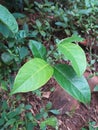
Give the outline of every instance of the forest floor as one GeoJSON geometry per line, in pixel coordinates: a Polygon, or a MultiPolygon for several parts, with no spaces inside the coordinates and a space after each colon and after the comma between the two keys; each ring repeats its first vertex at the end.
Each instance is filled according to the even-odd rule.
{"type": "MultiPolygon", "coordinates": [[[[54,79],[51,79],[42,89],[42,97],[40,98],[31,94],[31,95],[25,97],[29,103],[33,106],[34,106],[32,110],[34,115],[35,115],[39,112],[41,108],[45,107],[46,103],[47,104],[50,100],[52,104],[52,109],[60,110],[58,111],[61,112],[57,115],[56,116],[57,120],[58,118],[58,124],[59,130],[81,130],[83,129],[81,128],[86,128],[82,130],[89,130],[97,130],[98,126],[98,92],[92,92],[92,96],[90,104],[84,104],[80,103],[76,100],[73,98],[68,94],[58,85],[54,79]],[[52,92],[49,90],[53,87],[56,89],[52,92]],[[91,121],[91,125],[90,123],[91,121]],[[93,122],[93,126],[92,124],[93,122]]],[[[89,80],[89,84],[92,90],[93,85],[93,83],[95,79],[98,83],[98,76],[97,78],[96,76],[89,80]]],[[[47,130],[55,130],[54,128],[48,127],[47,130]]],[[[35,129],[35,130],[39,130],[40,129],[38,125],[35,129]]],[[[51,112],[50,115],[52,115],[51,112]]],[[[54,114],[53,116],[55,116],[54,114]]],[[[87,74],[86,75],[87,77],[87,74]]]]}
{"type": "MultiPolygon", "coordinates": [[[[98,76],[91,76],[93,77],[88,79],[89,75],[93,73],[91,71],[88,67],[84,75],[88,80],[89,85],[91,90],[91,100],[90,104],[84,104],[79,102],[72,97],[59,86],[54,79],[50,79],[48,83],[40,89],[41,91],[41,97],[37,96],[34,94],[30,93],[22,94],[22,97],[26,103],[27,104],[29,103],[32,107],[31,111],[33,116],[34,116],[39,113],[40,113],[41,108],[45,108],[46,104],[50,101],[52,104],[52,108],[50,109],[54,109],[59,111],[59,113],[58,115],[52,114],[50,111],[49,115],[52,116],[52,115],[56,117],[58,120],[58,130],[98,130],[98,92],[95,92],[93,91],[95,86],[98,85],[98,76]],[[54,88],[54,92],[49,90],[53,88],[54,88]]],[[[55,128],[53,128],[49,126],[48,128],[47,126],[47,130],[55,130],[55,128]]],[[[98,65],[95,61],[95,66],[96,66],[95,70],[98,71],[98,65]]],[[[38,126],[36,126],[34,130],[39,130],[40,128],[39,124],[38,126]]],[[[87,60],[88,58],[88,53],[87,55],[87,60]]],[[[58,35],[60,35],[59,33],[58,35]]]]}

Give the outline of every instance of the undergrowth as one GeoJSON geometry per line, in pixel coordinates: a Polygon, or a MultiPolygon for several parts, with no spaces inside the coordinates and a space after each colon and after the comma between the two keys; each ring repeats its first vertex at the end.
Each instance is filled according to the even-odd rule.
{"type": "MultiPolygon", "coordinates": [[[[81,35],[86,41],[87,49],[90,55],[91,61],[90,59],[89,66],[91,67],[92,71],[96,73],[96,69],[94,65],[96,61],[98,61],[97,53],[98,53],[96,49],[98,37],[98,22],[97,18],[98,10],[98,4],[97,0],[82,0],[84,1],[77,0],[71,1],[73,0],[68,0],[67,2],[63,0],[57,0],[56,2],[52,1],[44,0],[39,0],[32,2],[28,0],[15,0],[17,1],[9,0],[4,0],[3,2],[1,1],[2,5],[6,6],[10,11],[18,22],[19,30],[16,35],[12,37],[8,30],[2,26],[2,24],[0,21],[0,105],[2,106],[0,109],[0,129],[3,130],[11,129],[12,130],[21,130],[19,129],[30,130],[38,125],[40,129],[45,130],[49,124],[56,129],[58,129],[57,123],[57,119],[53,117],[49,117],[49,113],[53,105],[49,102],[45,107],[41,109],[39,113],[33,116],[31,110],[33,106],[24,101],[24,97],[19,95],[18,94],[14,96],[14,99],[10,97],[8,93],[11,91],[16,74],[20,67],[30,59],[33,58],[28,44],[30,39],[34,40],[34,41],[42,44],[46,47],[48,51],[48,55],[51,55],[55,48],[55,43],[64,38],[70,36],[74,34],[77,35],[81,35]],[[50,105],[48,109],[47,108],[48,105],[50,105]],[[51,123],[53,120],[54,124],[51,123]]],[[[58,54],[58,52],[56,52],[52,55],[56,62],[63,56],[58,54]]],[[[52,59],[50,56],[49,62],[52,63],[52,59]]],[[[84,47],[86,45],[82,43],[84,47]]]]}

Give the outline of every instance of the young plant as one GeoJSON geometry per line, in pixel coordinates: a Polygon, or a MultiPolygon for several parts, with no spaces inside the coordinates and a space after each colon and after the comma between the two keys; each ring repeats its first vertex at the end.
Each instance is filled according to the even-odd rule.
{"type": "Polygon", "coordinates": [[[19,71],[15,79],[14,85],[12,90],[11,93],[12,94],[23,92],[26,92],[33,91],[39,88],[45,84],[46,84],[49,79],[53,76],[55,79],[65,91],[66,91],[72,96],[81,102],[86,103],[90,102],[91,95],[89,86],[86,80],[83,75],[84,72],[86,68],[86,59],[85,54],[81,47],[78,45],[71,42],[78,42],[84,40],[78,36],[73,36],[62,40],[56,45],[56,49],[53,50],[56,51],[60,52],[63,56],[64,57],[71,61],[71,65],[63,64],[54,64],[54,65],[47,62],[48,60],[48,58],[46,56],[47,52],[45,47],[44,45],[33,40],[30,40],[29,42],[29,46],[33,54],[34,58],[29,61],[22,66],[19,71]]]}
{"type": "MultiPolygon", "coordinates": [[[[79,45],[72,43],[75,42],[79,42],[83,40],[83,39],[78,36],[73,36],[59,41],[54,50],[54,52],[58,52],[58,54],[63,55],[63,58],[62,59],[66,58],[71,61],[71,65],[65,64],[57,64],[54,62],[56,64],[50,64],[47,56],[46,57],[47,53],[45,46],[43,44],[35,42],[36,41],[30,40],[29,41],[29,46],[33,54],[33,56],[34,58],[29,61],[22,66],[19,71],[15,79],[14,85],[12,91],[11,90],[11,95],[16,93],[33,91],[39,88],[45,84],[46,84],[49,79],[53,76],[55,79],[65,91],[66,91],[72,96],[81,102],[85,103],[89,103],[91,98],[90,89],[88,84],[86,80],[83,75],[84,72],[86,68],[86,59],[85,54],[81,47],[79,45]]],[[[0,9],[2,12],[0,15],[0,21],[1,21],[0,25],[5,31],[3,34],[4,35],[7,37],[10,36],[15,36],[15,35],[18,31],[18,27],[17,23],[12,15],[6,8],[1,5],[0,4],[0,9]],[[6,36],[6,31],[7,29],[9,32],[6,36]]],[[[0,29],[1,33],[3,32],[0,29]]]]}

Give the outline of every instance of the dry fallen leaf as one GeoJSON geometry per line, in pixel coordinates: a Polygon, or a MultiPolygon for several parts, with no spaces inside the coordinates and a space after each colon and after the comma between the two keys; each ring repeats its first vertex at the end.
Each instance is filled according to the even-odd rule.
{"type": "Polygon", "coordinates": [[[49,91],[47,92],[43,92],[42,97],[47,98],[47,100],[50,96],[51,92],[49,91]]]}

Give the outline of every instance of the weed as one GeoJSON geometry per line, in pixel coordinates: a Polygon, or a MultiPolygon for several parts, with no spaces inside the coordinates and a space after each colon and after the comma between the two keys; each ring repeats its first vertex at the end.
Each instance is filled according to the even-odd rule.
{"type": "MultiPolygon", "coordinates": [[[[89,121],[89,126],[89,130],[94,130],[98,130],[98,128],[95,124],[97,123],[94,121],[89,121]]],[[[88,130],[88,129],[84,128],[80,129],[83,130],[88,130]]]]}

